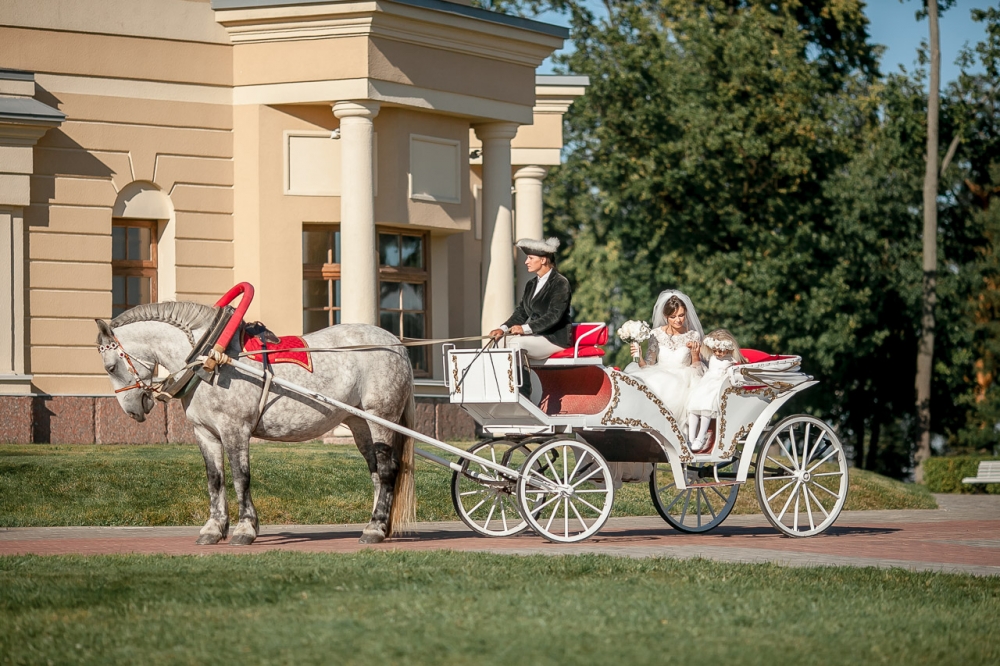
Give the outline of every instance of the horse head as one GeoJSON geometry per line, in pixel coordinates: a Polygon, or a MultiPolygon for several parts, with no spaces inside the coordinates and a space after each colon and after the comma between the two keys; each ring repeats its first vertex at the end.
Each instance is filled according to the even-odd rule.
{"type": "Polygon", "coordinates": [[[145,422],[146,415],[154,409],[155,402],[152,396],[151,383],[156,364],[129,354],[122,346],[120,341],[108,323],[100,319],[95,319],[99,331],[97,342],[105,370],[109,376],[118,401],[125,413],[138,422],[145,422]]]}

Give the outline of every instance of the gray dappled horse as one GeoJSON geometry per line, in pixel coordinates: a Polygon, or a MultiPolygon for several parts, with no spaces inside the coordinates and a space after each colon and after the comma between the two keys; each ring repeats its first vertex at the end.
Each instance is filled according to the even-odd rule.
{"type": "MultiPolygon", "coordinates": [[[[252,544],[258,533],[258,517],[250,495],[249,443],[251,436],[274,441],[300,442],[318,438],[343,422],[350,428],[358,448],[368,465],[376,491],[372,516],[361,537],[361,543],[377,543],[403,529],[414,518],[413,439],[274,385],[258,423],[258,407],[264,381],[228,365],[221,365],[212,384],[200,382],[180,400],[193,428],[206,464],[211,515],[200,531],[199,544],[214,544],[228,536],[229,520],[226,502],[223,452],[228,456],[239,507],[239,518],[230,543],[240,545],[252,544]]],[[[350,324],[332,327],[304,336],[311,349],[366,345],[379,349],[312,354],[313,373],[291,362],[271,366],[275,375],[408,428],[414,425],[411,362],[393,334],[372,325],[350,324]]],[[[172,373],[183,368],[197,341],[211,327],[218,308],[187,302],[168,302],[136,306],[109,322],[96,320],[99,330],[98,343],[104,365],[123,411],[141,423],[155,405],[150,384],[157,363],[172,373]]],[[[240,352],[238,333],[225,352],[232,357],[240,352]]]]}

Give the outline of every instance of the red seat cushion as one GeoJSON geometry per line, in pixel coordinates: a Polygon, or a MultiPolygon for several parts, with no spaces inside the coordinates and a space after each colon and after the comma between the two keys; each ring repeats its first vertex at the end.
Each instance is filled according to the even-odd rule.
{"type": "Polygon", "coordinates": [[[768,354],[768,353],[752,349],[741,349],[741,352],[746,359],[748,363],[755,363],[769,361],[781,360],[786,358],[790,358],[789,356],[768,354]]]}
{"type": "Polygon", "coordinates": [[[574,324],[572,327],[574,345],[577,341],[581,341],[581,347],[585,345],[603,345],[607,343],[609,335],[607,326],[596,324],[574,324]]]}
{"type": "Polygon", "coordinates": [[[595,346],[581,345],[577,355],[574,347],[567,348],[555,353],[548,357],[553,359],[560,358],[572,358],[576,355],[578,357],[589,357],[602,356],[605,354],[605,350],[595,346]]]}

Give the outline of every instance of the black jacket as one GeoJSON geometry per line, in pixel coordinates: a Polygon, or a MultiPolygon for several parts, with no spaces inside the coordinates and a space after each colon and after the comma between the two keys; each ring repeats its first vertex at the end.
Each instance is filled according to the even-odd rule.
{"type": "Polygon", "coordinates": [[[508,327],[528,324],[533,335],[540,335],[557,345],[564,348],[572,346],[572,321],[570,315],[571,287],[566,278],[553,269],[538,295],[534,297],[535,287],[539,278],[536,276],[527,282],[521,301],[510,318],[503,324],[508,327]]]}

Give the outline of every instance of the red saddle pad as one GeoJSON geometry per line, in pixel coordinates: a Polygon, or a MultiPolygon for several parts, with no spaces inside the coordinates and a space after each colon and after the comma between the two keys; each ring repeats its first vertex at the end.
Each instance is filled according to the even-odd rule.
{"type": "MultiPolygon", "coordinates": [[[[284,363],[295,363],[309,371],[313,371],[310,352],[301,352],[279,351],[267,354],[271,364],[284,363]]],[[[267,345],[269,350],[297,349],[309,347],[304,339],[297,336],[285,336],[280,338],[279,343],[267,345]]],[[[255,337],[249,337],[244,333],[242,338],[243,350],[247,352],[259,351],[262,347],[260,340],[255,337]]],[[[263,362],[263,354],[255,354],[247,357],[258,362],[263,362]]]]}

